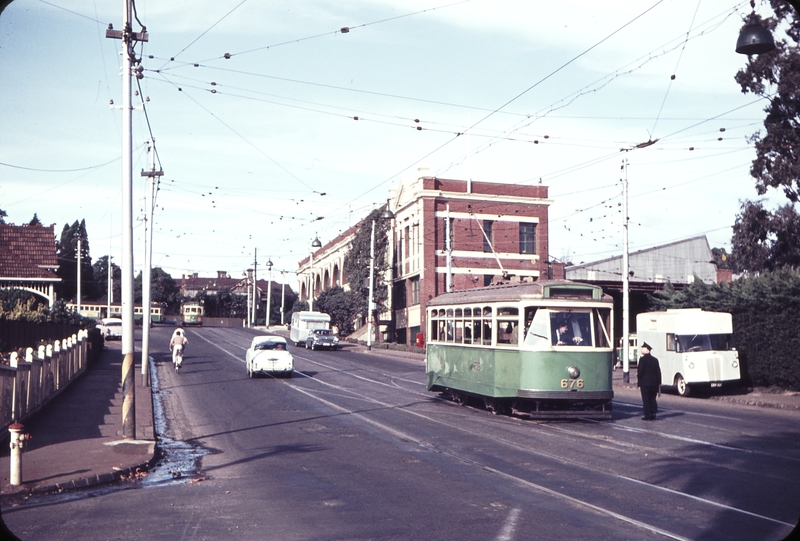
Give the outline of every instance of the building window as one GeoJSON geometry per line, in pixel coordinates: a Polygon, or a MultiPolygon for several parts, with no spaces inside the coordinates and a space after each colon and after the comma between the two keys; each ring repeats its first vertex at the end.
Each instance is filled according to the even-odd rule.
{"type": "Polygon", "coordinates": [[[419,300],[420,284],[419,277],[415,277],[410,280],[410,296],[411,294],[410,304],[411,306],[419,304],[419,300]]]}
{"type": "Polygon", "coordinates": [[[519,223],[519,254],[536,254],[536,223],[519,223]]]}
{"type": "Polygon", "coordinates": [[[483,223],[484,236],[483,251],[486,253],[493,253],[493,248],[492,246],[493,242],[493,236],[492,232],[493,228],[493,221],[489,220],[484,220],[483,223]]]}
{"type": "Polygon", "coordinates": [[[406,281],[402,280],[394,284],[393,291],[393,305],[395,310],[402,309],[406,307],[406,281]]]}
{"type": "Polygon", "coordinates": [[[449,249],[451,250],[455,248],[453,243],[454,239],[454,218],[449,218],[449,228],[448,225],[448,218],[444,218],[443,226],[444,228],[444,233],[443,238],[445,238],[445,246],[443,247],[444,251],[448,249],[448,244],[447,237],[449,233],[449,249]]]}

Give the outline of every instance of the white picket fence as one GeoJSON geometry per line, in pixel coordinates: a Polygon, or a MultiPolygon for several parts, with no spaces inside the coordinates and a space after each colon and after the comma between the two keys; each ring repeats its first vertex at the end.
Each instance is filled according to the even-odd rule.
{"type": "Polygon", "coordinates": [[[86,369],[88,357],[88,330],[79,330],[77,334],[37,348],[28,347],[25,353],[25,358],[19,358],[17,353],[12,353],[9,365],[0,365],[0,428],[4,437],[9,425],[17,421],[22,422],[60,393],[86,369]]]}

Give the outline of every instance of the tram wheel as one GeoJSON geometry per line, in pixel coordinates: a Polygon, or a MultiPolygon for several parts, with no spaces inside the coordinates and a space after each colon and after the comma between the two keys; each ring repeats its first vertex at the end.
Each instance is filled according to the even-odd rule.
{"type": "Polygon", "coordinates": [[[498,415],[503,414],[505,408],[498,401],[493,398],[488,397],[484,397],[484,403],[485,409],[494,415],[498,415]]]}
{"type": "Polygon", "coordinates": [[[466,405],[466,396],[461,393],[452,393],[452,398],[453,402],[461,406],[466,405]]]}

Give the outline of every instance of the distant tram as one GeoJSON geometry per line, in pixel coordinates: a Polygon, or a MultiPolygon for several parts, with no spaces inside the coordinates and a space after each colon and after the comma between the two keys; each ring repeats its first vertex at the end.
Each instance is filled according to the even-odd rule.
{"type": "MultiPolygon", "coordinates": [[[[98,319],[110,317],[121,318],[121,306],[119,303],[110,305],[110,315],[108,305],[105,303],[82,302],[80,312],[82,316],[98,319]]],[[[151,323],[161,323],[163,320],[163,314],[164,306],[159,303],[151,303],[151,323]]],[[[140,325],[143,318],[143,309],[140,303],[134,306],[134,321],[140,325]]],[[[77,303],[68,303],[67,308],[73,311],[77,310],[77,303]]]]}
{"type": "Polygon", "coordinates": [[[182,309],[182,321],[183,325],[203,325],[204,307],[200,302],[188,302],[183,304],[182,309]]]}
{"type": "Polygon", "coordinates": [[[610,418],[612,406],[613,320],[613,300],[598,287],[569,281],[539,281],[528,283],[498,285],[443,294],[427,302],[426,382],[428,390],[441,393],[459,403],[478,403],[494,413],[518,414],[534,418],[610,418]]]}

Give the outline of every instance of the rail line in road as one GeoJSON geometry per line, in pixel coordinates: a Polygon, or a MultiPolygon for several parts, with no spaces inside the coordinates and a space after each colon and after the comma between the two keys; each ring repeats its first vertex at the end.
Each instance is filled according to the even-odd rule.
{"type": "MultiPolygon", "coordinates": [[[[355,390],[310,376],[298,370],[298,375],[327,389],[322,393],[282,380],[288,387],[337,411],[341,412],[381,430],[401,440],[413,442],[421,447],[496,474],[527,487],[550,495],[657,534],[674,539],[687,539],[678,534],[566,493],[546,486],[509,471],[494,466],[487,461],[442,446],[370,417],[354,408],[335,403],[335,399],[355,400],[380,406],[382,410],[398,411],[438,426],[463,433],[475,438],[484,438],[522,453],[557,462],[572,469],[576,468],[631,483],[647,491],[656,491],[672,497],[688,498],[692,501],[790,528],[795,525],[783,521],[685,492],[654,484],[606,469],[599,471],[597,465],[577,461],[574,457],[567,459],[556,454],[532,449],[528,446],[478,430],[426,415],[408,408],[408,404],[395,404],[365,395],[363,389],[355,390]]],[[[302,355],[295,355],[299,360],[321,367],[330,372],[348,376],[371,385],[421,396],[432,398],[429,393],[420,392],[359,374],[353,371],[367,372],[392,381],[397,375],[361,366],[346,360],[348,368],[337,367],[302,355]]],[[[611,440],[606,436],[600,441],[591,441],[592,445],[605,445],[624,446],[641,452],[652,452],[653,448],[618,440],[611,440]]],[[[676,437],[677,440],[729,450],[741,450],[736,448],[691,438],[676,437]]],[[[592,440],[591,436],[559,427],[553,431],[574,437],[592,440]]],[[[243,362],[240,356],[203,337],[207,341],[238,361],[243,362]]],[[[554,426],[536,422],[530,425],[553,430],[554,426]]],[[[502,419],[493,417],[493,425],[502,419]]],[[[402,378],[406,382],[419,384],[414,381],[402,378]]],[[[673,457],[680,460],[689,460],[684,457],[673,457]]],[[[236,347],[242,347],[232,342],[227,342],[236,347]]],[[[512,421],[509,426],[519,424],[512,421]]],[[[623,427],[630,431],[632,427],[623,427]]]]}

